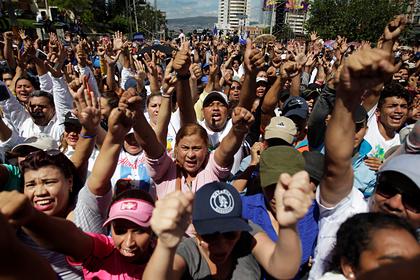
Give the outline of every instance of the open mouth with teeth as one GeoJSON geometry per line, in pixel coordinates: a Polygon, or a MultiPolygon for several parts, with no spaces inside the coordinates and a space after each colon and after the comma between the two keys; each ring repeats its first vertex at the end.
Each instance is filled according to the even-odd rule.
{"type": "Polygon", "coordinates": [[[213,120],[216,121],[220,121],[221,119],[221,114],[219,113],[213,113],[212,116],[212,122],[213,120]]]}
{"type": "Polygon", "coordinates": [[[136,254],[137,248],[131,249],[120,248],[122,249],[120,251],[123,256],[128,257],[134,257],[136,254]]]}
{"type": "Polygon", "coordinates": [[[45,198],[41,199],[37,199],[35,202],[34,200],[34,208],[38,210],[39,211],[46,211],[51,210],[54,206],[54,199],[50,198],[45,198]]]}

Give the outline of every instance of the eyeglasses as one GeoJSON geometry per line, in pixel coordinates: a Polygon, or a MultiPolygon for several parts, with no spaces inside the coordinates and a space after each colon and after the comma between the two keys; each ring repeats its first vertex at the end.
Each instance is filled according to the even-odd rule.
{"type": "Polygon", "coordinates": [[[220,233],[219,232],[211,234],[209,234],[201,235],[202,240],[206,242],[207,243],[217,240],[217,238],[221,237],[226,240],[233,240],[237,238],[238,234],[238,232],[234,231],[230,232],[220,233]]]}
{"type": "MultiPolygon", "coordinates": [[[[402,203],[405,208],[411,211],[416,213],[420,213],[420,193],[418,190],[417,186],[413,186],[417,188],[417,192],[408,192],[403,190],[391,182],[385,182],[378,182],[376,186],[376,193],[388,199],[400,194],[402,198],[402,203]]],[[[400,182],[399,184],[405,184],[400,182]]]]}

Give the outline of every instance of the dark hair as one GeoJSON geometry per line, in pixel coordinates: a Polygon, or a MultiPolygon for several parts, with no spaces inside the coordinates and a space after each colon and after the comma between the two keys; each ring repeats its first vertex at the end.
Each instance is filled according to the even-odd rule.
{"type": "Polygon", "coordinates": [[[361,254],[366,250],[370,248],[376,231],[384,229],[390,229],[403,230],[409,233],[417,241],[416,232],[412,226],[405,220],[396,216],[382,213],[360,213],[348,218],[340,227],[336,236],[336,243],[332,253],[332,258],[329,271],[334,271],[341,272],[341,259],[345,258],[348,263],[353,267],[358,268],[361,254]]]}
{"type": "Polygon", "coordinates": [[[146,103],[146,107],[148,107],[150,103],[150,100],[155,97],[161,97],[163,96],[159,93],[154,93],[150,94],[147,98],[146,103]]]}
{"type": "Polygon", "coordinates": [[[76,168],[71,160],[61,152],[57,152],[55,155],[50,155],[46,152],[40,150],[29,154],[20,164],[20,168],[23,175],[29,170],[37,170],[44,167],[50,166],[58,168],[63,174],[65,178],[73,178],[73,187],[70,193],[69,198],[69,207],[74,207],[77,200],[77,196],[80,189],[83,187],[84,183],[81,179],[77,172],[76,168]]]}
{"type": "Polygon", "coordinates": [[[207,131],[200,125],[196,123],[188,123],[186,124],[180,128],[176,135],[176,143],[178,144],[182,138],[183,138],[187,136],[196,135],[200,136],[205,142],[205,143],[207,147],[209,143],[207,131]]]}
{"type": "Polygon", "coordinates": [[[35,83],[33,79],[29,76],[27,75],[23,75],[21,76],[17,79],[15,83],[15,88],[17,84],[20,80],[26,80],[30,82],[33,87],[35,87],[35,83]]]}
{"type": "Polygon", "coordinates": [[[30,98],[35,97],[45,97],[49,99],[49,102],[51,106],[55,107],[53,95],[50,93],[45,91],[39,90],[34,90],[29,96],[30,98]]]}
{"type": "Polygon", "coordinates": [[[113,91],[112,90],[108,90],[102,93],[101,92],[101,97],[106,99],[111,109],[115,108],[117,107],[119,102],[119,98],[117,94],[113,91]]]}
{"type": "Polygon", "coordinates": [[[383,105],[385,103],[385,99],[389,97],[393,97],[402,98],[406,100],[409,106],[411,102],[411,98],[410,95],[406,89],[400,84],[397,82],[393,81],[385,85],[381,93],[378,103],[378,109],[380,109],[383,105]]]}

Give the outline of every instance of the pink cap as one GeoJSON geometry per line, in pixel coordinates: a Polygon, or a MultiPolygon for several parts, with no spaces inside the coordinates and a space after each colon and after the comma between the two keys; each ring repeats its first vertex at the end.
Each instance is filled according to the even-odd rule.
{"type": "Polygon", "coordinates": [[[110,222],[116,219],[125,219],[133,222],[143,227],[150,227],[150,221],[154,207],[154,206],[144,200],[127,198],[127,199],[119,200],[112,205],[109,212],[109,217],[105,222],[103,226],[107,226],[110,222]]]}

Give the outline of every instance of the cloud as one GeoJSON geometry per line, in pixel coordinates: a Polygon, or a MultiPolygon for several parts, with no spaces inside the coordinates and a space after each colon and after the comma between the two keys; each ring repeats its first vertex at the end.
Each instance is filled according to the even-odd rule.
{"type": "MultiPolygon", "coordinates": [[[[158,9],[167,12],[167,19],[178,18],[190,17],[201,16],[217,16],[217,12],[219,0],[215,0],[193,1],[191,0],[156,0],[158,9]]],[[[153,0],[149,2],[153,5],[154,4],[153,0]]]]}

